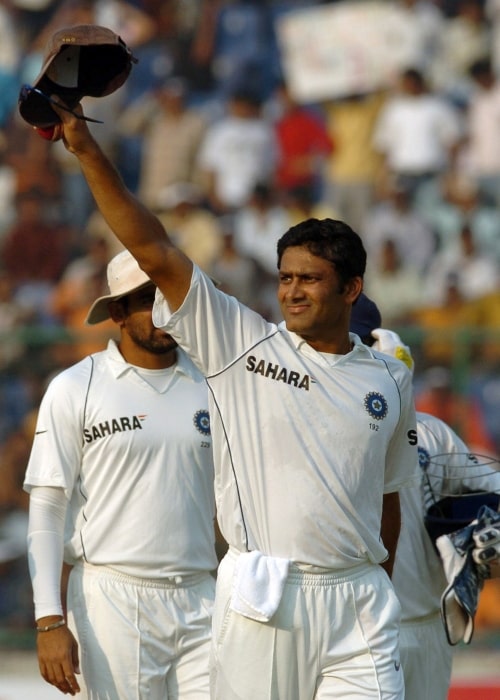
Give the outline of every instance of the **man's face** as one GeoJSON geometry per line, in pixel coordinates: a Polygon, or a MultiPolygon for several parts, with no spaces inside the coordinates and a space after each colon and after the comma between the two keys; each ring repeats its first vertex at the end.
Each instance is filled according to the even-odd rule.
{"type": "Polygon", "coordinates": [[[279,277],[278,298],[287,329],[296,333],[318,350],[333,353],[341,330],[344,334],[348,328],[350,308],[353,293],[349,284],[342,292],[338,276],[332,264],[328,261],[312,254],[304,247],[296,246],[286,249],[282,257],[279,277]]]}
{"type": "Polygon", "coordinates": [[[126,333],[135,345],[153,354],[159,355],[170,351],[177,347],[176,341],[169,335],[154,326],[152,320],[152,309],[155,297],[155,285],[148,285],[128,295],[125,301],[124,312],[122,320],[122,333],[126,333]]]}

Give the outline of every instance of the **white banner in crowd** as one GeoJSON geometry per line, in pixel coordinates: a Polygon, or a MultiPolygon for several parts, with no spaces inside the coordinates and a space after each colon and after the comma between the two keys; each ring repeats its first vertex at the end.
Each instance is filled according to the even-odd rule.
{"type": "Polygon", "coordinates": [[[300,102],[312,102],[354,94],[369,92],[389,85],[400,68],[411,65],[418,52],[418,38],[409,15],[404,9],[392,6],[385,2],[345,2],[289,12],[278,19],[276,27],[285,78],[294,97],[300,102]]]}

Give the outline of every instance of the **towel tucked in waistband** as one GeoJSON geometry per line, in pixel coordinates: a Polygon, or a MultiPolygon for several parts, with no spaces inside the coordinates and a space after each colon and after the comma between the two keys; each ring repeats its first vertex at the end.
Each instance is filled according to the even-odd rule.
{"type": "Polygon", "coordinates": [[[269,621],[276,611],[280,603],[289,568],[289,559],[267,556],[258,551],[246,552],[238,556],[235,565],[232,596],[231,595],[230,607],[233,611],[251,619],[262,622],[269,621]]]}

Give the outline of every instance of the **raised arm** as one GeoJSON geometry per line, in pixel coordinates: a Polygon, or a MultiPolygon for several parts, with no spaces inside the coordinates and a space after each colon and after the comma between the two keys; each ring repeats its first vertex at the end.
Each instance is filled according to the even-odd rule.
{"type": "MultiPolygon", "coordinates": [[[[192,261],[173,245],[160,221],[127,189],[118,171],[104,153],[89,131],[86,122],[77,118],[71,113],[53,106],[61,119],[62,138],[66,149],[78,159],[83,174],[89,186],[98,208],[114,234],[136,259],[141,267],[163,293],[172,311],[176,310],[181,304],[189,288],[192,272],[192,261]]],[[[75,114],[83,114],[79,105],[75,110],[75,114]]]]}

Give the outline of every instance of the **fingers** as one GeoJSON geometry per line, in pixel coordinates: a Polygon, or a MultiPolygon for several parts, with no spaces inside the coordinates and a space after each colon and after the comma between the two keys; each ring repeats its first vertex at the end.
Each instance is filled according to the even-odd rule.
{"type": "Polygon", "coordinates": [[[473,534],[475,546],[473,550],[473,558],[476,563],[480,564],[491,563],[500,560],[500,529],[494,526],[490,526],[479,531],[473,534]]]}
{"type": "Polygon", "coordinates": [[[66,694],[74,695],[80,691],[80,686],[72,669],[65,669],[60,665],[54,665],[40,666],[41,674],[45,681],[57,688],[63,693],[66,694]]]}
{"type": "Polygon", "coordinates": [[[478,531],[473,534],[474,542],[477,548],[484,549],[488,549],[500,543],[500,529],[494,526],[490,526],[478,531]]]}
{"type": "Polygon", "coordinates": [[[49,128],[33,127],[37,134],[43,138],[50,141],[56,141],[61,139],[63,135],[63,129],[61,124],[57,124],[49,128]]]}
{"type": "MultiPolygon", "coordinates": [[[[77,104],[71,111],[58,96],[51,96],[52,104],[54,110],[60,118],[60,124],[57,125],[59,132],[56,136],[62,138],[65,148],[70,152],[76,154],[85,151],[88,145],[92,140],[85,118],[83,116],[83,109],[81,104],[77,104]]],[[[52,140],[58,140],[53,138],[52,140]]]]}
{"type": "Polygon", "coordinates": [[[63,669],[63,667],[55,665],[56,666],[46,666],[42,674],[45,681],[57,688],[63,693],[66,694],[74,695],[80,691],[80,687],[75,674],[72,669],[63,669]]]}
{"type": "Polygon", "coordinates": [[[64,694],[74,695],[81,690],[75,674],[79,672],[77,643],[71,632],[65,627],[51,632],[39,634],[37,641],[39,666],[41,674],[45,681],[54,686],[64,694]]]}
{"type": "Polygon", "coordinates": [[[63,123],[68,123],[76,119],[83,117],[83,109],[81,103],[78,103],[74,108],[70,108],[58,95],[51,95],[50,98],[51,104],[54,110],[60,118],[63,123]]]}

